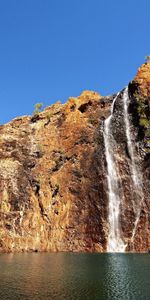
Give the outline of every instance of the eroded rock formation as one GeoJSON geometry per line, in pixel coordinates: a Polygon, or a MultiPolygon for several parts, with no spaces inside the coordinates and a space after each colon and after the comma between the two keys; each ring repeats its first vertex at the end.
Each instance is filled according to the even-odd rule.
{"type": "MultiPolygon", "coordinates": [[[[70,98],[66,104],[57,103],[47,108],[38,115],[31,117],[20,117],[13,120],[8,124],[0,126],[0,252],[19,251],[94,251],[101,252],[106,251],[109,227],[108,222],[108,203],[107,170],[104,145],[103,129],[104,121],[110,114],[110,109],[114,96],[103,97],[94,92],[85,91],[77,98],[70,98]]],[[[149,118],[150,84],[150,63],[146,63],[139,70],[136,77],[129,85],[130,100],[129,111],[133,141],[136,147],[136,152],[143,175],[143,189],[144,197],[141,208],[140,217],[133,242],[135,251],[150,251],[150,245],[150,153],[150,122],[149,118]]],[[[132,251],[131,239],[134,225],[134,213],[131,203],[134,199],[129,168],[130,157],[127,148],[127,143],[124,129],[122,103],[122,94],[121,92],[116,103],[113,124],[113,129],[118,148],[118,161],[124,194],[120,215],[120,219],[123,235],[126,242],[128,251],[132,251]]]]}

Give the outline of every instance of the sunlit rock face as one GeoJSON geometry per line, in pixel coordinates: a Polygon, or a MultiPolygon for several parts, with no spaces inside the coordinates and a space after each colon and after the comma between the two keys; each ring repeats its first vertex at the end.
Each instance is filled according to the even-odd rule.
{"type": "Polygon", "coordinates": [[[150,62],[149,62],[147,63],[146,63],[140,67],[135,78],[132,83],[133,84],[135,84],[138,89],[139,94],[148,100],[149,107],[150,105],[150,62]]]}
{"type": "MultiPolygon", "coordinates": [[[[113,100],[116,95],[105,97],[90,91],[85,91],[77,98],[69,98],[66,104],[57,103],[47,108],[37,116],[16,118],[6,125],[0,126],[0,252],[27,251],[70,251],[103,252],[107,251],[108,238],[110,232],[109,213],[108,178],[106,152],[104,138],[104,121],[109,117],[113,100]]],[[[150,149],[149,100],[150,96],[149,85],[149,78],[150,62],[142,66],[134,79],[129,85],[129,100],[128,109],[131,135],[137,164],[142,176],[143,198],[141,204],[138,223],[134,233],[138,197],[133,185],[130,154],[128,150],[124,116],[123,91],[119,94],[115,103],[112,119],[112,131],[116,146],[115,157],[119,174],[119,189],[121,200],[118,219],[120,226],[121,237],[126,246],[126,251],[150,251],[150,245],[150,149]]]]}

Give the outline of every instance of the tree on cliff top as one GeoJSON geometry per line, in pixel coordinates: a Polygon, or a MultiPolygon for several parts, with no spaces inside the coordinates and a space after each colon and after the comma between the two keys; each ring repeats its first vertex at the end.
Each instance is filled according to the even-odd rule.
{"type": "Polygon", "coordinates": [[[150,61],[150,55],[148,55],[146,56],[145,57],[146,62],[150,61]]]}
{"type": "Polygon", "coordinates": [[[37,103],[36,105],[35,103],[35,108],[33,114],[36,115],[40,113],[43,105],[42,103],[37,103]]]}

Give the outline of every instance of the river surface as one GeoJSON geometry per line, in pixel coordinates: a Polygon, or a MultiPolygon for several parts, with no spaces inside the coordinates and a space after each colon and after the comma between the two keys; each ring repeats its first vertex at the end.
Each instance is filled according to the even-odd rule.
{"type": "Polygon", "coordinates": [[[150,254],[94,254],[60,253],[51,254],[47,253],[29,253],[27,254],[0,254],[0,299],[23,300],[31,299],[32,300],[40,299],[61,300],[105,300],[109,299],[132,300],[150,300],[150,254]]]}

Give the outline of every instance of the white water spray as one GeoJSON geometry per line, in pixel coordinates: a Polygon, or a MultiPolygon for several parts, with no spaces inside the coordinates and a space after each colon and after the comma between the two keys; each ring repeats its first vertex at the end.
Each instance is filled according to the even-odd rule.
{"type": "Polygon", "coordinates": [[[124,252],[126,246],[123,241],[121,237],[121,232],[120,225],[119,221],[120,207],[121,200],[119,194],[119,185],[118,180],[119,178],[117,170],[116,163],[114,159],[114,140],[112,135],[111,126],[111,122],[114,106],[116,100],[118,95],[114,98],[112,105],[111,111],[111,115],[105,120],[104,125],[104,137],[105,151],[107,166],[107,173],[109,204],[108,208],[109,210],[108,218],[109,224],[109,232],[108,239],[107,252],[124,252]]]}
{"type": "Polygon", "coordinates": [[[123,94],[124,113],[124,117],[126,134],[128,150],[130,157],[131,161],[130,166],[131,174],[135,192],[137,198],[133,199],[133,209],[136,217],[133,231],[131,241],[133,241],[136,231],[140,216],[142,202],[144,197],[143,192],[142,179],[142,175],[139,169],[138,168],[136,161],[136,156],[134,152],[133,144],[131,138],[130,125],[128,111],[129,96],[128,95],[128,87],[126,87],[123,94]]]}

